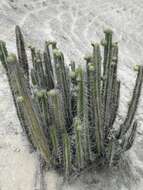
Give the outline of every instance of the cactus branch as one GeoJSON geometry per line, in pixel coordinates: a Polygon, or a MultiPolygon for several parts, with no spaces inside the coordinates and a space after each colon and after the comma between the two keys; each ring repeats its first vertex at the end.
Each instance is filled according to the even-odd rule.
{"type": "Polygon", "coordinates": [[[139,99],[141,91],[142,84],[143,80],[143,66],[139,66],[138,68],[138,72],[135,85],[133,92],[132,99],[131,97],[131,102],[130,102],[128,110],[127,115],[124,122],[121,126],[121,128],[119,136],[120,137],[126,133],[129,129],[132,123],[137,107],[137,106],[139,99]]]}
{"type": "Polygon", "coordinates": [[[29,70],[27,56],[26,54],[24,41],[23,36],[21,32],[21,30],[19,26],[16,26],[15,30],[16,36],[17,51],[18,57],[18,61],[19,63],[22,67],[24,71],[25,77],[26,75],[27,80],[29,80],[29,70]]]}

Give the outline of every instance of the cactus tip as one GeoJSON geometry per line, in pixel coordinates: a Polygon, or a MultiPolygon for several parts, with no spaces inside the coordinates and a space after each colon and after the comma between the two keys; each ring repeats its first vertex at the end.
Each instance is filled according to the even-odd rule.
{"type": "Polygon", "coordinates": [[[18,96],[16,100],[17,100],[18,103],[23,103],[24,101],[24,100],[23,96],[18,96]]]}
{"type": "Polygon", "coordinates": [[[95,65],[93,65],[92,63],[88,65],[89,72],[90,71],[94,71],[95,69],[95,65]]]}
{"type": "Polygon", "coordinates": [[[111,34],[112,36],[113,32],[111,29],[105,29],[104,32],[106,34],[111,34]]]}
{"type": "Polygon", "coordinates": [[[72,70],[69,74],[72,79],[74,79],[76,77],[76,73],[73,71],[72,70]]]}
{"type": "Polygon", "coordinates": [[[15,54],[12,53],[8,55],[7,59],[7,63],[15,63],[17,59],[15,54]]]}
{"type": "Polygon", "coordinates": [[[107,44],[107,43],[105,39],[102,39],[101,42],[100,42],[102,46],[108,45],[107,44]]]}
{"type": "Polygon", "coordinates": [[[118,42],[114,42],[113,44],[112,42],[112,47],[118,47],[118,42]]]}
{"type": "Polygon", "coordinates": [[[54,49],[53,52],[54,56],[59,57],[61,57],[62,53],[62,52],[57,49],[54,49]]]}
{"type": "Polygon", "coordinates": [[[84,61],[85,59],[88,63],[91,62],[92,62],[92,55],[91,54],[87,54],[84,58],[84,61]]]}
{"type": "Polygon", "coordinates": [[[98,43],[91,42],[91,45],[96,48],[100,46],[99,45],[98,43]]]}
{"type": "Polygon", "coordinates": [[[54,96],[58,94],[58,90],[56,89],[52,89],[48,91],[47,94],[49,96],[54,96]]]}
{"type": "Polygon", "coordinates": [[[52,45],[54,47],[56,47],[57,44],[56,41],[52,41],[50,40],[45,42],[47,46],[52,45]]]}
{"type": "Polygon", "coordinates": [[[41,98],[45,96],[46,94],[47,93],[45,89],[41,89],[43,90],[38,90],[36,93],[37,97],[41,98]]]}
{"type": "Polygon", "coordinates": [[[133,67],[134,71],[138,71],[139,69],[139,65],[134,65],[133,67]]]}
{"type": "Polygon", "coordinates": [[[6,43],[4,41],[0,40],[0,45],[4,45],[5,47],[6,43]]]}

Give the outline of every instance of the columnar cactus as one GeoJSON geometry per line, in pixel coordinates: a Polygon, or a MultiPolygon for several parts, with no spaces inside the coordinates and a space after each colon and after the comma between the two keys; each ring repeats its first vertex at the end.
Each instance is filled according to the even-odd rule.
{"type": "Polygon", "coordinates": [[[101,43],[104,50],[103,62],[100,50],[100,44],[92,43],[93,51],[91,55],[85,58],[85,67],[77,66],[73,61],[68,67],[65,63],[63,53],[57,47],[56,43],[48,41],[45,44],[45,48],[43,53],[30,46],[33,67],[29,69],[27,56],[26,54],[23,36],[19,27],[20,26],[16,26],[16,39],[18,59],[15,54],[8,53],[5,42],[0,41],[0,59],[5,69],[8,79],[17,112],[20,122],[26,133],[29,140],[35,149],[38,149],[49,166],[61,172],[67,177],[74,173],[90,166],[92,163],[110,166],[117,164],[123,153],[131,148],[134,141],[137,125],[137,121],[133,121],[139,99],[143,80],[143,66],[137,66],[137,77],[133,93],[126,117],[120,128],[116,128],[115,122],[119,105],[120,89],[120,82],[117,77],[118,51],[118,44],[112,41],[112,30],[105,30],[105,39],[101,43]]]}

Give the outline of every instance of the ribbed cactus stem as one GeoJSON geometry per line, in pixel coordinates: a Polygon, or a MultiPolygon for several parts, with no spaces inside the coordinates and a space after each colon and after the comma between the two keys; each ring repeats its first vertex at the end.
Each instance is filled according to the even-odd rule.
{"type": "Polygon", "coordinates": [[[5,69],[7,70],[7,58],[8,54],[6,46],[6,43],[2,41],[0,41],[0,59],[5,69]]]}
{"type": "Polygon", "coordinates": [[[63,135],[64,149],[64,168],[65,172],[64,170],[65,174],[65,177],[68,178],[71,173],[72,165],[71,163],[72,159],[71,148],[70,139],[67,134],[68,133],[64,133],[63,135]]]}
{"type": "Polygon", "coordinates": [[[83,137],[84,149],[84,153],[85,159],[86,161],[90,161],[94,160],[92,159],[93,157],[91,149],[91,143],[92,145],[91,141],[90,128],[91,127],[89,119],[89,96],[88,92],[89,94],[88,83],[87,84],[88,79],[87,70],[86,70],[84,78],[83,77],[84,83],[84,103],[83,118],[83,137]]]}
{"type": "Polygon", "coordinates": [[[95,119],[96,121],[95,114],[95,100],[94,102],[95,98],[95,65],[93,65],[93,63],[87,61],[86,66],[87,72],[86,70],[87,74],[87,87],[88,95],[87,93],[88,101],[88,115],[89,129],[90,145],[90,149],[91,149],[93,154],[95,155],[95,150],[97,149],[96,144],[96,136],[95,127],[96,123],[95,119]]]}
{"type": "Polygon", "coordinates": [[[108,69],[110,65],[112,53],[112,34],[113,32],[109,29],[107,29],[104,31],[105,35],[104,49],[104,53],[103,68],[104,68],[103,72],[104,70],[103,74],[106,75],[108,71],[108,69]]]}
{"type": "Polygon", "coordinates": [[[24,40],[23,36],[21,32],[21,30],[19,26],[16,26],[15,30],[16,36],[17,51],[19,64],[22,66],[25,76],[29,81],[29,68],[28,63],[27,56],[25,48],[24,40]]]}
{"type": "Polygon", "coordinates": [[[45,75],[47,82],[47,89],[49,90],[54,88],[54,81],[53,81],[54,79],[53,70],[51,58],[49,46],[50,45],[47,41],[45,44],[45,49],[43,54],[44,60],[45,74],[45,75]]]}
{"type": "Polygon", "coordinates": [[[50,135],[52,146],[52,154],[53,158],[52,162],[54,166],[56,166],[58,162],[59,165],[58,161],[61,161],[60,155],[57,155],[59,147],[59,143],[58,138],[57,130],[54,126],[52,127],[51,127],[50,131],[50,135]]]}
{"type": "Polygon", "coordinates": [[[35,67],[35,63],[36,53],[36,49],[34,47],[30,46],[29,45],[30,52],[31,50],[31,55],[33,67],[35,67]]]}
{"type": "Polygon", "coordinates": [[[93,104],[92,100],[93,102],[94,87],[93,83],[94,83],[93,73],[95,69],[95,65],[93,65],[93,63],[91,61],[92,57],[91,59],[91,56],[87,56],[89,57],[85,57],[86,63],[86,74],[87,78],[86,76],[87,86],[86,84],[87,90],[86,89],[87,93],[88,94],[86,94],[88,98],[88,113],[89,111],[88,116],[90,121],[92,121],[92,123],[90,123],[91,125],[95,124],[94,115],[94,108],[93,104]]]}
{"type": "Polygon", "coordinates": [[[137,128],[137,121],[134,121],[134,122],[131,128],[130,133],[125,136],[125,139],[124,148],[126,151],[131,148],[135,139],[136,132],[137,128]]]}
{"type": "Polygon", "coordinates": [[[119,91],[119,84],[117,80],[117,71],[118,53],[118,48],[117,43],[112,43],[112,31],[108,30],[106,31],[105,32],[105,39],[106,43],[104,45],[104,64],[103,83],[103,102],[104,114],[103,119],[104,117],[104,122],[105,138],[107,142],[109,133],[113,126],[113,122],[115,121],[117,109],[118,109],[119,91]]]}
{"type": "Polygon", "coordinates": [[[31,71],[30,75],[31,73],[31,78],[32,84],[35,85],[33,86],[38,85],[38,77],[37,77],[35,69],[32,68],[31,71]]]}
{"type": "Polygon", "coordinates": [[[73,60],[70,64],[71,69],[74,73],[76,68],[75,66],[75,62],[73,60]]]}
{"type": "Polygon", "coordinates": [[[119,105],[120,91],[120,81],[115,80],[113,83],[113,92],[112,99],[111,108],[110,115],[111,113],[110,117],[109,128],[111,129],[113,126],[114,122],[116,118],[119,105]]]}
{"type": "Polygon", "coordinates": [[[137,106],[139,99],[141,91],[142,84],[143,80],[143,66],[139,66],[138,68],[138,72],[135,85],[133,92],[133,93],[130,104],[129,105],[129,106],[126,118],[124,122],[121,126],[120,137],[126,133],[130,127],[132,123],[134,116],[136,112],[137,106]]]}
{"type": "Polygon", "coordinates": [[[84,107],[84,88],[83,84],[84,86],[83,79],[84,76],[83,75],[83,70],[80,66],[77,71],[77,84],[78,82],[77,86],[78,85],[77,89],[78,87],[77,92],[78,90],[77,94],[78,92],[77,99],[77,116],[81,119],[79,120],[83,121],[84,107]]]}
{"type": "Polygon", "coordinates": [[[112,126],[109,126],[109,124],[111,120],[111,112],[110,108],[111,110],[112,98],[112,90],[114,89],[112,89],[114,70],[114,66],[111,65],[110,72],[109,71],[110,77],[109,75],[109,79],[108,83],[109,81],[107,92],[107,97],[105,109],[106,110],[105,114],[104,118],[105,116],[104,126],[105,132],[105,136],[106,138],[110,130],[111,127],[112,129],[112,126]]]}
{"type": "Polygon", "coordinates": [[[42,59],[42,55],[40,51],[36,52],[35,60],[35,64],[33,66],[35,70],[36,77],[38,82],[38,87],[41,88],[45,88],[46,90],[47,83],[44,72],[43,63],[42,59]]]}
{"type": "Polygon", "coordinates": [[[42,130],[40,123],[37,118],[38,118],[35,113],[36,113],[33,109],[31,103],[31,102],[28,96],[26,97],[25,98],[25,103],[23,107],[24,107],[24,111],[27,112],[27,117],[29,118],[29,122],[31,125],[29,129],[31,133],[33,136],[34,142],[37,148],[39,149],[45,160],[45,161],[49,163],[51,158],[50,158],[51,156],[49,150],[49,148],[47,144],[47,141],[43,132],[43,128],[42,130]]]}
{"type": "Polygon", "coordinates": [[[83,132],[83,128],[82,123],[80,119],[81,118],[75,118],[74,123],[75,132],[75,136],[76,140],[75,139],[76,151],[76,161],[78,168],[79,169],[83,168],[84,162],[84,156],[83,145],[82,141],[83,142],[82,136],[83,132]]]}
{"type": "MultiPolygon", "coordinates": [[[[29,88],[27,88],[27,84],[25,84],[29,81],[25,80],[23,69],[19,67],[19,65],[16,60],[16,56],[14,55],[7,57],[7,63],[9,64],[9,68],[10,68],[10,64],[12,64],[13,77],[12,81],[14,78],[15,83],[11,83],[13,89],[16,88],[16,93],[17,91],[18,95],[23,97],[23,105],[20,107],[17,108],[21,108],[17,110],[22,112],[20,116],[22,120],[26,122],[28,129],[28,131],[31,136],[32,141],[34,144],[40,151],[44,158],[45,158],[46,162],[50,162],[50,158],[49,149],[47,145],[45,136],[41,127],[40,119],[39,121],[38,116],[36,113],[36,109],[32,103],[32,99],[29,96],[29,88]]],[[[11,76],[12,78],[12,75],[8,75],[11,76]]],[[[16,96],[16,94],[13,95],[16,96]]]]}
{"type": "Polygon", "coordinates": [[[48,95],[50,109],[52,113],[53,121],[55,125],[55,127],[57,127],[60,131],[60,129],[64,131],[65,131],[65,119],[63,110],[62,106],[63,106],[62,104],[61,95],[58,89],[53,89],[49,91],[48,91],[47,95],[48,95]]]}
{"type": "Polygon", "coordinates": [[[48,133],[48,127],[47,127],[50,123],[50,118],[49,107],[48,102],[47,91],[44,89],[40,89],[42,90],[37,90],[37,92],[35,94],[35,100],[37,103],[39,107],[40,115],[40,116],[42,119],[44,127],[45,133],[45,135],[47,131],[48,133]]]}
{"type": "Polygon", "coordinates": [[[51,89],[53,90],[48,91],[48,96],[49,104],[51,115],[52,120],[53,124],[51,127],[53,127],[50,130],[51,136],[53,136],[54,141],[52,141],[52,143],[54,142],[53,147],[55,147],[54,150],[56,147],[57,156],[60,163],[62,162],[62,158],[60,153],[59,155],[59,151],[61,152],[63,148],[64,143],[63,134],[66,134],[66,130],[64,113],[63,110],[62,106],[61,97],[60,91],[56,89],[51,89]],[[54,128],[56,129],[53,129],[54,128]]]}
{"type": "Polygon", "coordinates": [[[55,63],[55,69],[57,81],[57,85],[60,90],[62,94],[63,99],[63,103],[65,112],[66,123],[67,129],[68,131],[72,130],[70,128],[72,120],[71,103],[70,86],[68,80],[68,78],[65,66],[63,54],[58,50],[56,49],[53,51],[55,63]]]}
{"type": "Polygon", "coordinates": [[[109,126],[107,126],[111,129],[116,118],[117,112],[119,105],[120,89],[120,83],[117,79],[117,72],[118,56],[118,44],[116,43],[114,43],[113,47],[113,51],[112,60],[111,69],[113,73],[112,86],[112,94],[110,104],[110,119],[109,126]]]}
{"type": "Polygon", "coordinates": [[[19,83],[17,81],[17,74],[16,70],[17,63],[17,59],[15,54],[9,54],[7,58],[5,63],[6,65],[7,74],[9,83],[11,90],[14,102],[16,109],[16,110],[20,123],[27,135],[28,139],[33,146],[34,149],[35,147],[32,137],[28,128],[29,123],[27,119],[23,110],[23,103],[24,99],[20,92],[19,83]]]}
{"type": "Polygon", "coordinates": [[[99,46],[98,44],[92,44],[93,48],[93,63],[95,66],[95,70],[94,74],[95,76],[95,90],[94,94],[95,110],[95,122],[96,132],[96,136],[97,150],[99,155],[103,153],[103,131],[104,133],[102,122],[103,115],[102,117],[103,110],[102,112],[101,97],[101,66],[101,58],[99,46]]]}
{"type": "Polygon", "coordinates": [[[25,84],[26,82],[21,69],[19,67],[19,65],[17,65],[16,77],[17,77],[16,79],[19,92],[23,97],[24,99],[23,109],[28,121],[29,125],[28,125],[31,136],[32,134],[32,138],[34,141],[34,145],[38,148],[45,159],[45,161],[49,163],[50,159],[51,159],[50,156],[51,156],[49,151],[49,147],[48,147],[46,139],[42,127],[41,129],[42,122],[38,116],[37,112],[36,111],[36,107],[35,107],[28,91],[30,90],[28,88],[27,90],[27,85],[25,84]]]}
{"type": "Polygon", "coordinates": [[[110,69],[112,58],[112,31],[110,30],[106,30],[104,31],[105,33],[105,42],[106,42],[104,46],[104,53],[103,68],[103,78],[102,93],[103,95],[102,100],[103,102],[104,116],[107,112],[106,111],[106,105],[107,95],[109,82],[110,72],[109,74],[110,70],[110,69]]]}
{"type": "Polygon", "coordinates": [[[109,83],[107,91],[107,95],[106,106],[105,108],[106,110],[104,118],[105,116],[105,126],[104,124],[105,130],[105,137],[106,139],[109,134],[111,128],[112,130],[113,124],[113,123],[115,120],[118,107],[120,90],[120,82],[117,81],[116,76],[116,67],[115,63],[112,63],[111,65],[109,75],[110,73],[109,79],[109,83]]]}
{"type": "MultiPolygon", "coordinates": [[[[31,138],[34,139],[34,143],[36,146],[40,151],[44,158],[45,158],[46,162],[49,162],[50,160],[50,156],[51,156],[49,151],[49,147],[48,147],[46,139],[42,127],[41,129],[41,124],[40,117],[38,120],[38,116],[36,112],[36,108],[33,107],[31,98],[29,97],[27,92],[22,90],[21,89],[21,94],[23,94],[24,99],[24,103],[23,107],[24,111],[27,115],[27,117],[29,121],[30,127],[29,125],[29,130],[33,137],[31,138]]],[[[24,83],[23,79],[18,78],[18,82],[19,80],[20,82],[19,86],[26,86],[22,84],[24,83]]]]}

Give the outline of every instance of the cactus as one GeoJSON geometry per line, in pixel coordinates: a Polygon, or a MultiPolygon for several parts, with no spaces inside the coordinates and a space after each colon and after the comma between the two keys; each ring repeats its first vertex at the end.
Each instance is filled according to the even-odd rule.
{"type": "Polygon", "coordinates": [[[29,140],[33,147],[39,151],[49,166],[64,174],[67,180],[74,172],[79,172],[85,168],[89,167],[93,163],[105,166],[111,166],[118,163],[123,153],[132,147],[135,137],[137,126],[137,121],[134,121],[134,118],[139,100],[143,79],[143,66],[138,65],[133,69],[137,72],[137,76],[133,93],[125,120],[118,129],[114,126],[118,111],[120,94],[120,82],[117,76],[118,54],[118,44],[112,41],[113,32],[109,29],[105,31],[105,39],[100,43],[103,47],[103,62],[100,50],[100,44],[92,43],[93,51],[91,55],[85,57],[85,67],[81,65],[77,67],[75,62],[71,62],[70,67],[65,64],[63,53],[57,47],[56,42],[47,41],[43,52],[30,46],[32,61],[32,68],[29,69],[27,56],[25,48],[23,36],[19,26],[16,26],[16,36],[17,52],[18,58],[13,54],[8,53],[5,42],[0,41],[0,60],[6,72],[15,105],[20,122],[26,133],[29,140]]]}

